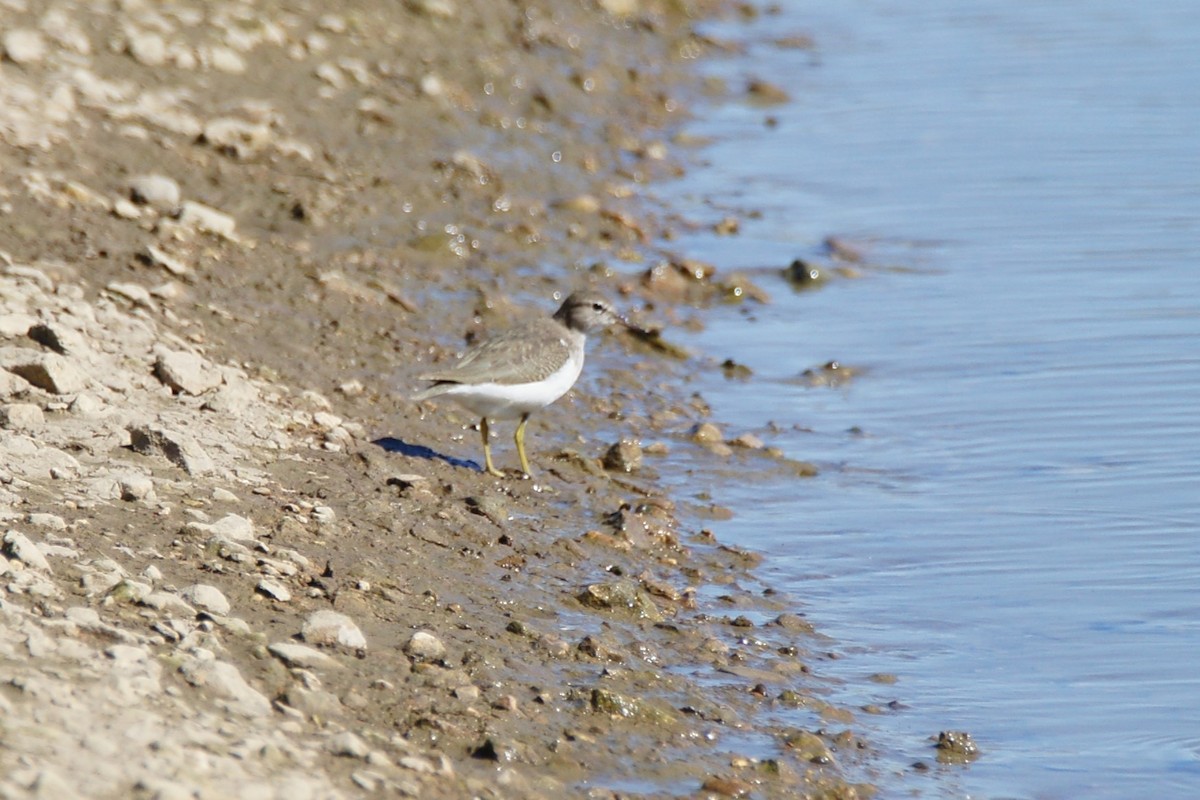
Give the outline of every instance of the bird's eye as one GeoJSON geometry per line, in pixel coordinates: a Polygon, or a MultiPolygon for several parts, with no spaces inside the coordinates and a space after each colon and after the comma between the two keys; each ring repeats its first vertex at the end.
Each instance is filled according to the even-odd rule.
{"type": "Polygon", "coordinates": [[[594,302],[593,305],[593,309],[596,311],[603,311],[604,307],[602,303],[594,302]]]}

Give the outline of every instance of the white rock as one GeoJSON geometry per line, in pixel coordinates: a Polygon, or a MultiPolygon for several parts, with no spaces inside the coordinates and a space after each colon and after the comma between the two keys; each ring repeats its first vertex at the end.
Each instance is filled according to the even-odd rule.
{"type": "Polygon", "coordinates": [[[229,514],[213,523],[190,522],[184,528],[185,532],[206,534],[213,537],[225,538],[235,542],[250,541],[255,538],[255,530],[253,522],[249,519],[235,514],[229,514]]]}
{"type": "Polygon", "coordinates": [[[190,475],[201,475],[211,472],[215,469],[215,464],[209,455],[189,435],[152,425],[133,426],[128,429],[132,449],[136,452],[148,455],[161,455],[182,468],[190,475]]]}
{"type": "Polygon", "coordinates": [[[121,499],[127,501],[153,501],[156,497],[153,480],[150,476],[139,473],[124,473],[116,477],[121,499]]]}
{"type": "Polygon", "coordinates": [[[178,669],[186,680],[194,686],[207,689],[217,696],[231,700],[234,710],[251,717],[262,717],[271,714],[271,705],[267,698],[248,684],[234,665],[217,660],[211,652],[198,648],[193,656],[182,663],[178,669]]]}
{"type": "Polygon", "coordinates": [[[129,282],[111,282],[104,288],[108,292],[125,298],[136,304],[152,308],[154,304],[148,289],[140,284],[129,282]]]}
{"type": "Polygon", "coordinates": [[[236,222],[233,217],[209,206],[191,201],[184,201],[179,216],[180,223],[194,228],[200,231],[213,234],[236,242],[236,222]]]}
{"type": "Polygon", "coordinates": [[[446,655],[446,647],[437,637],[425,631],[416,631],[403,647],[405,654],[418,661],[438,661],[446,655]]]}
{"type": "Polygon", "coordinates": [[[315,612],[308,617],[303,624],[301,633],[304,640],[312,644],[323,645],[338,645],[351,649],[364,649],[367,645],[365,638],[356,624],[347,616],[338,612],[326,609],[315,612]]]}
{"type": "Polygon", "coordinates": [[[89,383],[87,376],[69,359],[56,353],[31,353],[22,352],[13,357],[13,363],[7,364],[7,369],[37,387],[54,394],[70,394],[83,390],[89,383]]]}
{"type": "Polygon", "coordinates": [[[159,34],[152,32],[143,32],[139,31],[130,36],[127,48],[130,55],[137,61],[146,66],[156,67],[164,64],[167,59],[167,46],[165,41],[159,34]]]}
{"type": "Polygon", "coordinates": [[[142,605],[170,614],[192,617],[196,616],[196,610],[179,596],[165,591],[156,591],[148,595],[141,601],[142,605]]]}
{"type": "Polygon", "coordinates": [[[234,503],[239,503],[240,501],[237,495],[230,491],[221,487],[214,488],[211,496],[213,500],[217,502],[234,503]]]}
{"type": "Polygon", "coordinates": [[[68,408],[70,412],[79,416],[87,418],[93,418],[97,416],[102,412],[104,405],[102,401],[90,393],[80,392],[71,403],[68,408]]]}
{"type": "Polygon", "coordinates": [[[180,185],[170,177],[159,174],[146,174],[133,177],[127,183],[131,199],[137,203],[150,205],[163,211],[172,211],[178,207],[182,198],[180,185]]]}
{"type": "Polygon", "coordinates": [[[213,613],[221,615],[227,615],[231,609],[231,604],[221,591],[215,587],[207,584],[195,584],[180,590],[180,597],[188,603],[213,613]]]}
{"type": "Polygon", "coordinates": [[[289,602],[292,598],[292,594],[286,585],[276,580],[264,577],[257,584],[256,589],[258,592],[281,602],[289,602]]]}
{"type": "Polygon", "coordinates": [[[42,429],[46,423],[43,411],[38,405],[27,403],[14,403],[0,407],[0,427],[16,431],[32,433],[42,429]]]}
{"type": "Polygon", "coordinates": [[[237,52],[230,48],[222,46],[214,46],[209,53],[211,66],[218,71],[233,74],[243,74],[247,68],[246,62],[237,52]]]}
{"type": "Polygon", "coordinates": [[[323,525],[333,523],[336,519],[336,512],[331,508],[323,505],[314,507],[311,513],[314,520],[323,525]]]}
{"type": "MultiPolygon", "coordinates": [[[[191,270],[189,266],[181,260],[150,244],[145,251],[143,257],[150,264],[161,267],[173,275],[182,276],[189,274],[191,270]]],[[[160,294],[152,289],[152,294],[160,294]]]]}
{"type": "Polygon", "coordinates": [[[51,513],[35,512],[27,515],[26,521],[33,525],[58,531],[62,531],[66,529],[67,525],[64,519],[60,516],[51,513]]]}
{"type": "Polygon", "coordinates": [[[328,748],[334,755],[365,759],[371,750],[362,739],[352,732],[348,731],[342,731],[332,736],[328,741],[328,748]]]}
{"type": "Polygon", "coordinates": [[[184,393],[195,396],[202,394],[220,385],[223,379],[221,373],[202,357],[192,352],[163,350],[159,354],[154,367],[156,377],[176,393],[184,393]]]}
{"type": "Polygon", "coordinates": [[[343,666],[337,659],[325,653],[305,645],[287,642],[271,644],[268,648],[269,652],[291,667],[308,669],[317,668],[339,668],[343,666]]]}
{"type": "Polygon", "coordinates": [[[4,549],[8,556],[22,562],[31,568],[45,572],[52,572],[51,566],[42,552],[30,539],[23,534],[15,530],[9,530],[5,535],[3,541],[5,545],[4,549]]]}
{"type": "Polygon", "coordinates": [[[45,57],[47,48],[43,36],[36,30],[18,28],[7,31],[4,35],[3,40],[4,55],[14,63],[22,65],[41,62],[45,57]]]}

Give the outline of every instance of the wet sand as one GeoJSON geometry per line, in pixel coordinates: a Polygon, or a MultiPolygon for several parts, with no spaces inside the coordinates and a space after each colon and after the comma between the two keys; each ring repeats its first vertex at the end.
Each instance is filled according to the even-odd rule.
{"type": "MultiPolygon", "coordinates": [[[[696,20],[675,3],[506,4],[427,1],[362,3],[334,14],[305,3],[61,4],[0,11],[5,59],[0,65],[0,512],[6,533],[0,569],[0,797],[358,797],[865,796],[871,761],[851,711],[820,699],[827,642],[754,572],[760,557],[717,542],[704,524],[729,513],[696,496],[670,497],[659,477],[697,459],[739,481],[762,471],[808,474],[755,440],[727,438],[679,379],[710,360],[670,347],[670,323],[702,323],[704,304],[732,296],[735,279],[670,253],[671,229],[685,223],[647,197],[648,186],[685,168],[696,152],[675,138],[691,107],[707,102],[693,63],[720,45],[692,32],[696,20]],[[569,395],[531,420],[527,441],[536,476],[517,476],[511,424],[500,423],[493,450],[506,479],[482,474],[476,420],[448,402],[411,403],[417,373],[449,363],[471,342],[583,286],[604,292],[642,325],[666,327],[664,340],[616,332],[594,337],[583,379],[569,395]]],[[[691,14],[746,13],[718,3],[691,14]]]]}

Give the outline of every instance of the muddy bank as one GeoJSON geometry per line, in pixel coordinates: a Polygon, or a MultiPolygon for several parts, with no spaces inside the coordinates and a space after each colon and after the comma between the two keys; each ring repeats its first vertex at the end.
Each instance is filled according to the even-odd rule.
{"type": "MultiPolygon", "coordinates": [[[[529,424],[535,479],[493,478],[470,468],[480,455],[472,418],[452,405],[408,401],[414,376],[525,309],[551,310],[556,293],[591,285],[648,325],[689,318],[693,302],[741,293],[701,264],[660,262],[676,220],[645,197],[645,186],[682,168],[690,154],[671,138],[699,87],[690,65],[715,45],[692,31],[700,16],[734,9],[664,3],[502,4],[428,1],[362,3],[335,13],[308,3],[6,4],[0,14],[0,259],[0,512],[5,532],[0,569],[0,797],[194,797],[538,797],[644,795],[860,796],[864,745],[851,712],[820,700],[823,639],[754,573],[757,557],[714,542],[704,520],[727,513],[701,497],[668,497],[656,476],[699,459],[730,465],[730,479],[806,468],[712,425],[703,402],[676,388],[695,361],[651,340],[616,334],[599,337],[579,386],[529,424]],[[644,276],[612,269],[617,262],[646,264],[644,276]]],[[[506,426],[495,445],[499,465],[516,466],[506,426]]]]}

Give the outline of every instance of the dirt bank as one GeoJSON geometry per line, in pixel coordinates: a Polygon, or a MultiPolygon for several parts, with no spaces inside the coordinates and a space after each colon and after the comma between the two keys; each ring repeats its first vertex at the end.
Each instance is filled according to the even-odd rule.
{"type": "MultiPolygon", "coordinates": [[[[702,403],[673,387],[694,362],[628,333],[599,336],[581,384],[529,425],[535,479],[493,478],[470,468],[480,455],[472,418],[448,404],[409,402],[414,376],[529,307],[549,311],[563,292],[592,285],[645,323],[672,321],[728,288],[696,265],[660,263],[674,219],[643,196],[646,184],[682,169],[689,154],[671,139],[700,88],[690,68],[714,45],[693,30],[702,15],[737,11],[718,4],[638,3],[360,2],[333,12],[309,2],[30,3],[0,3],[0,386],[0,797],[355,797],[857,796],[863,748],[850,712],[820,700],[821,637],[755,577],[756,556],[716,543],[703,524],[722,509],[666,495],[656,475],[691,460],[730,458],[702,403]],[[609,269],[617,261],[647,264],[642,277],[609,269]]],[[[756,450],[732,475],[804,468],[756,450]]],[[[495,444],[499,464],[516,466],[506,426],[495,444]]]]}

